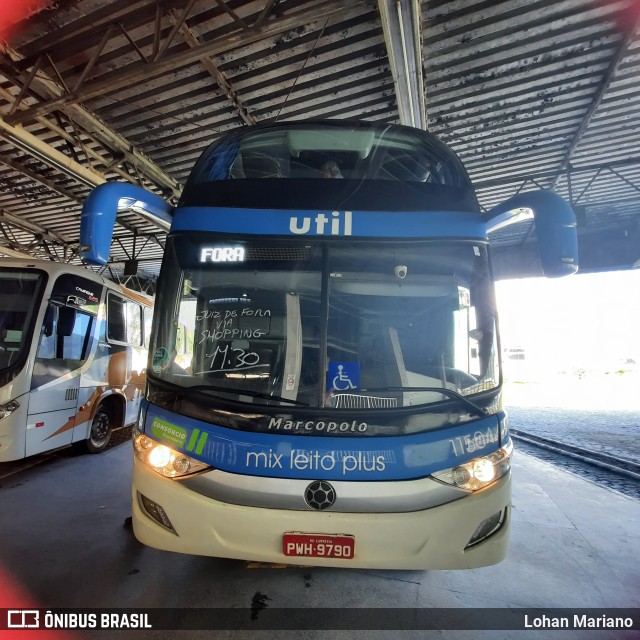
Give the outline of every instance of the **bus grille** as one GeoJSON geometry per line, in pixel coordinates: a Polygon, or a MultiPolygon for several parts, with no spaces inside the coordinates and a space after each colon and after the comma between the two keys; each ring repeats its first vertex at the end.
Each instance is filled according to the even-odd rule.
{"type": "Polygon", "coordinates": [[[383,397],[369,396],[354,394],[339,394],[335,396],[335,408],[390,408],[397,407],[398,402],[397,398],[389,397],[383,397]]]}

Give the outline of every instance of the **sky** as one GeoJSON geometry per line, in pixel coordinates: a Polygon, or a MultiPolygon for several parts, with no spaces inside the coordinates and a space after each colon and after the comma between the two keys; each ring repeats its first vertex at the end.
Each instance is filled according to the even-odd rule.
{"type": "Polygon", "coordinates": [[[577,275],[557,279],[534,278],[499,281],[495,283],[503,348],[524,348],[526,360],[531,366],[550,371],[585,369],[603,373],[616,367],[625,360],[632,359],[640,366],[640,269],[577,275]]]}

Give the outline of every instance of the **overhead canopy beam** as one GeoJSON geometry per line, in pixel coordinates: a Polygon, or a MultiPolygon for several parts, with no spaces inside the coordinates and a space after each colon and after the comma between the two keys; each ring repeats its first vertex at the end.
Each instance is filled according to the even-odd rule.
{"type": "MultiPolygon", "coordinates": [[[[476,191],[492,187],[516,184],[523,182],[541,180],[557,175],[555,170],[547,170],[532,173],[520,174],[476,181],[473,181],[473,185],[476,191]]],[[[636,165],[640,165],[640,156],[603,164],[598,164],[582,165],[578,167],[571,167],[570,172],[571,176],[592,171],[607,170],[611,170],[616,167],[622,167],[636,165]]],[[[560,177],[567,174],[563,172],[560,177]]]]}
{"type": "MultiPolygon", "coordinates": [[[[83,150],[96,163],[105,167],[104,173],[111,172],[115,173],[121,178],[128,181],[133,182],[134,178],[124,170],[117,166],[125,160],[124,154],[115,154],[115,158],[107,157],[97,152],[92,146],[84,145],[83,150]]],[[[77,139],[59,126],[55,124],[45,117],[38,117],[37,122],[47,129],[67,142],[71,146],[79,144],[77,139]]],[[[0,96],[10,104],[15,98],[9,91],[0,87],[0,96]]],[[[43,181],[39,176],[38,181],[45,183],[43,181]]],[[[115,153],[110,150],[109,151],[112,155],[115,153]]],[[[91,138],[94,142],[96,138],[91,138]]]]}
{"type": "Polygon", "coordinates": [[[34,258],[33,254],[2,245],[0,243],[0,254],[8,257],[21,258],[33,259],[34,258]]]}
{"type": "Polygon", "coordinates": [[[0,162],[34,181],[39,183],[45,186],[52,191],[56,192],[65,197],[78,203],[82,202],[82,199],[61,186],[25,166],[21,163],[6,157],[0,158],[0,162]]]}
{"type": "MultiPolygon", "coordinates": [[[[248,125],[252,125],[256,124],[256,120],[248,111],[246,107],[237,95],[234,89],[226,76],[213,61],[209,56],[201,58],[200,62],[215,81],[234,107],[243,121],[248,125]]],[[[194,49],[201,46],[198,35],[183,22],[180,25],[180,31],[183,37],[189,46],[194,49]]],[[[175,10],[171,10],[169,13],[171,21],[175,24],[179,23],[180,17],[175,10]]]]}
{"type": "MultiPolygon", "coordinates": [[[[59,234],[51,232],[33,223],[17,217],[3,210],[0,210],[0,223],[7,223],[32,234],[37,237],[57,243],[64,246],[70,246],[74,244],[71,240],[59,234]]],[[[75,242],[76,246],[79,243],[75,242]]]]}
{"type": "MultiPolygon", "coordinates": [[[[85,15],[53,30],[48,31],[25,46],[26,56],[25,65],[31,66],[35,58],[44,51],[52,51],[53,58],[57,58],[57,51],[65,51],[70,47],[79,42],[89,33],[93,35],[101,33],[105,25],[123,22],[131,22],[132,18],[143,16],[145,11],[153,4],[147,0],[117,0],[113,2],[96,4],[96,9],[85,15]]],[[[179,6],[184,3],[179,0],[163,0],[163,6],[179,6]]],[[[135,21],[134,26],[139,26],[140,22],[135,21]]]]}
{"type": "Polygon", "coordinates": [[[60,236],[53,234],[30,223],[26,223],[2,210],[0,214],[0,232],[4,239],[0,240],[0,255],[22,258],[31,258],[35,257],[60,260],[60,256],[56,253],[52,253],[47,243],[52,243],[55,248],[60,248],[67,260],[70,250],[72,257],[77,251],[77,243],[69,243],[60,236]],[[33,239],[24,243],[19,241],[15,234],[15,230],[32,235],[33,239]]]}
{"type": "MultiPolygon", "coordinates": [[[[14,127],[6,122],[0,116],[0,139],[4,139],[17,148],[90,188],[98,186],[107,182],[106,177],[102,174],[84,166],[60,152],[55,148],[31,134],[22,127],[14,127]]],[[[167,229],[156,224],[163,232],[167,229]]],[[[148,220],[142,216],[148,222],[155,224],[152,220],[148,220]]]]}
{"type": "MultiPolygon", "coordinates": [[[[300,26],[333,16],[345,14],[362,5],[367,4],[367,0],[354,0],[346,5],[342,0],[323,0],[313,3],[311,7],[296,10],[272,20],[258,27],[238,28],[233,32],[212,40],[197,47],[178,52],[171,55],[166,54],[158,59],[148,62],[138,60],[117,71],[108,74],[103,77],[88,81],[76,92],[67,92],[14,115],[7,119],[13,124],[26,122],[71,104],[88,100],[116,92],[120,89],[157,77],[180,67],[188,65],[207,57],[213,56],[255,43],[268,38],[280,35],[300,26]]],[[[79,124],[85,125],[76,119],[79,124]]]]}
{"type": "Polygon", "coordinates": [[[396,98],[401,123],[426,130],[427,126],[426,105],[423,72],[423,54],[420,1],[416,0],[378,0],[378,4],[389,61],[394,82],[396,98]]]}
{"type": "MultiPolygon", "coordinates": [[[[65,104],[60,107],[69,119],[95,138],[116,154],[121,155],[124,160],[136,168],[139,173],[162,190],[167,197],[178,198],[183,186],[174,179],[123,136],[112,129],[97,116],[79,104],[65,104]]],[[[46,96],[54,100],[69,94],[66,90],[50,78],[44,76],[42,70],[36,76],[31,78],[29,88],[37,94],[46,96]]],[[[6,122],[13,124],[32,118],[22,118],[23,114],[30,113],[31,109],[17,111],[12,115],[5,116],[6,122]]],[[[5,47],[6,57],[14,61],[20,60],[20,54],[15,50],[5,47]]],[[[19,84],[19,71],[15,68],[11,76],[13,81],[19,84]]]]}
{"type": "Polygon", "coordinates": [[[65,155],[50,145],[44,142],[21,127],[15,127],[5,121],[4,118],[0,117],[0,138],[3,138],[19,149],[37,158],[46,164],[53,167],[67,175],[71,176],[79,182],[91,188],[104,183],[106,179],[103,175],[84,166],[65,155]]]}
{"type": "Polygon", "coordinates": [[[640,11],[634,21],[628,24],[621,40],[603,76],[600,84],[585,114],[564,155],[552,181],[550,189],[554,191],[558,182],[568,167],[572,157],[591,121],[602,101],[620,66],[622,60],[629,52],[631,46],[635,40],[636,30],[640,24],[640,11]]]}

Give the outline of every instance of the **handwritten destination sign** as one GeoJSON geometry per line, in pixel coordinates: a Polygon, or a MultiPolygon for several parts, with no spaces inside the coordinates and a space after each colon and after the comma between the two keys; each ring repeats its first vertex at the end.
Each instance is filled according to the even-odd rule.
{"type": "Polygon", "coordinates": [[[260,353],[271,354],[270,350],[252,348],[247,345],[234,344],[234,341],[259,339],[269,335],[271,328],[271,310],[266,308],[239,307],[234,305],[225,307],[221,306],[201,310],[196,319],[206,325],[199,333],[198,344],[204,344],[207,348],[205,355],[209,372],[237,371],[266,366],[261,361],[260,353]]]}

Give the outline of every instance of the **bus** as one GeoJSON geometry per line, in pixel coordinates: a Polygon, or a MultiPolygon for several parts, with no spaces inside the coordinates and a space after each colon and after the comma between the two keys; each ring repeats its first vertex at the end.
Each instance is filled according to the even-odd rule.
{"type": "Polygon", "coordinates": [[[148,343],[152,316],[152,298],[117,285],[86,268],[52,261],[25,259],[1,259],[0,264],[0,462],[12,461],[70,445],[94,453],[100,453],[107,447],[113,430],[135,422],[144,391],[148,343]]]}
{"type": "Polygon", "coordinates": [[[521,193],[487,213],[480,208],[468,175],[456,155],[429,132],[396,125],[343,121],[310,121],[259,125],[238,129],[219,137],[204,151],[191,172],[176,208],[136,186],[113,183],[97,187],[84,204],[80,238],[86,260],[99,264],[107,260],[117,210],[143,211],[170,228],[158,282],[145,398],[135,432],[132,494],[134,534],[145,545],[170,551],[274,563],[392,569],[451,569],[481,567],[505,558],[511,512],[511,439],[502,401],[501,363],[488,233],[511,222],[535,218],[541,266],[549,277],[561,276],[578,270],[574,213],[562,199],[550,192],[521,193]]]}

